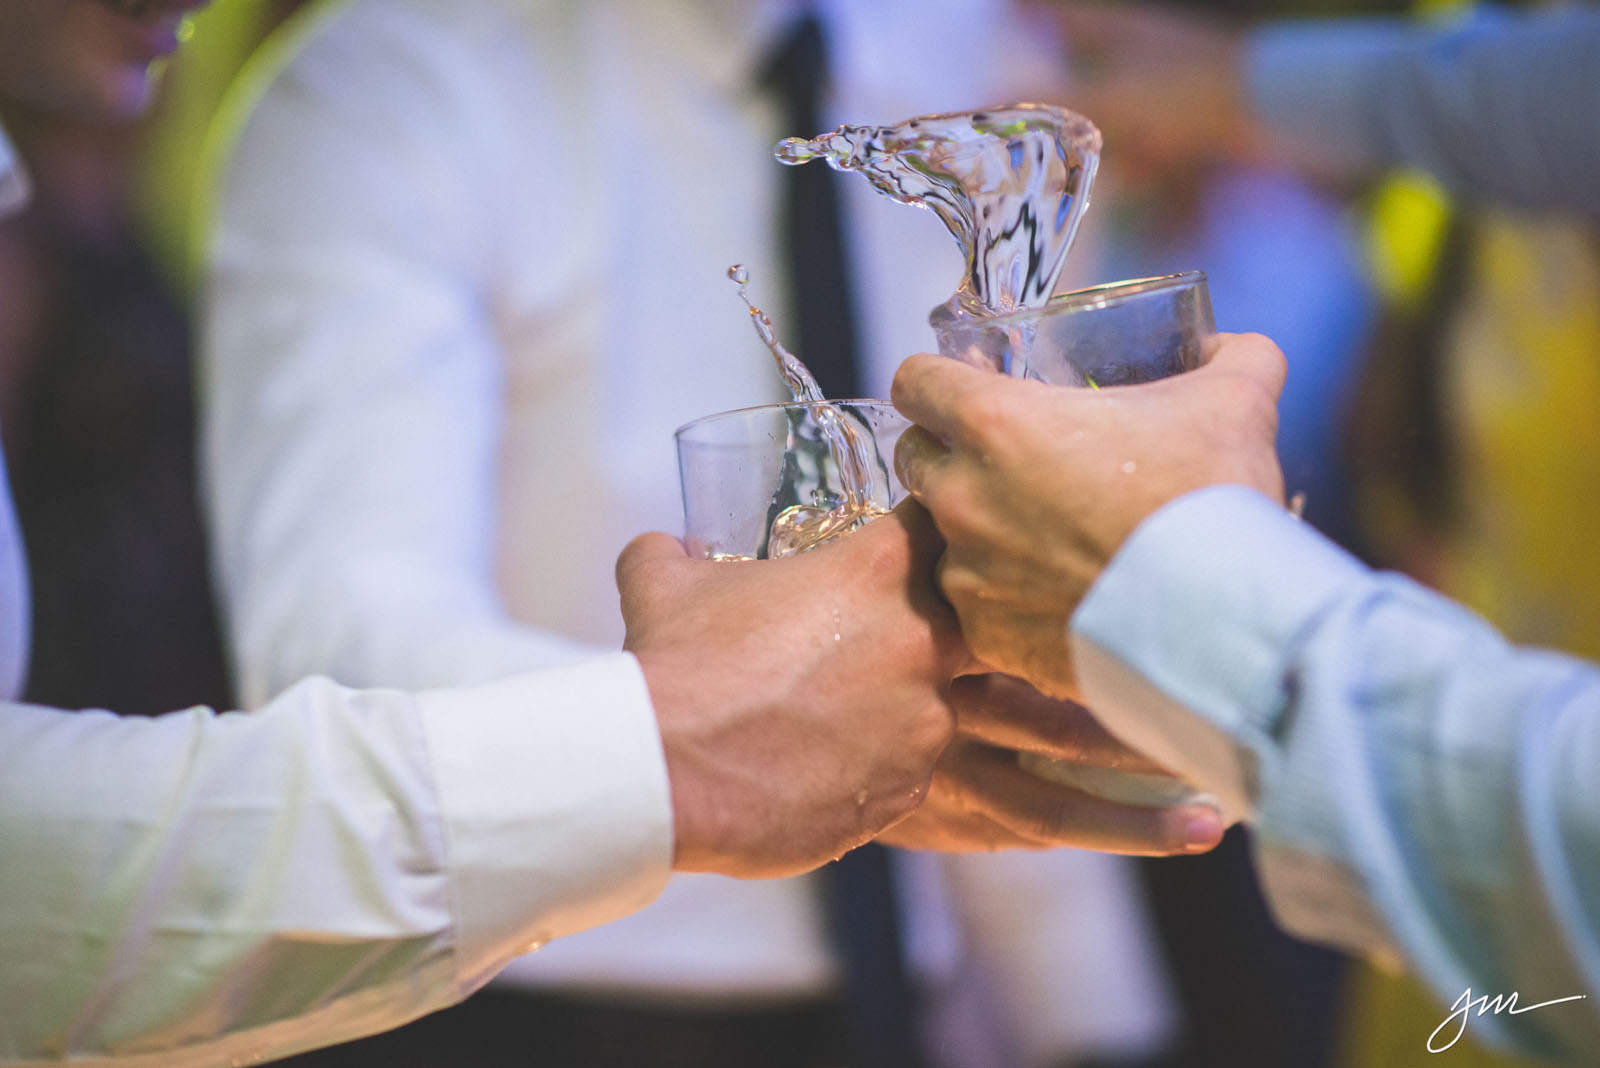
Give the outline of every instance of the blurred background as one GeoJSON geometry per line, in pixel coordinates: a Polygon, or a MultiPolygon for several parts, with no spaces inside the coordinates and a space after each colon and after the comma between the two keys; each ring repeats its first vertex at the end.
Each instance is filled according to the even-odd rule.
{"type": "MultiPolygon", "coordinates": [[[[1405,570],[1485,613],[1515,639],[1600,658],[1600,555],[1572,551],[1586,536],[1600,450],[1592,400],[1600,394],[1600,276],[1593,233],[1569,221],[1463,209],[1420,175],[1394,174],[1353,182],[1254,158],[1165,156],[1107,130],[1106,160],[1070,280],[1078,285],[1200,267],[1209,273],[1219,328],[1269,333],[1291,360],[1280,442],[1290,491],[1306,493],[1306,518],[1374,564],[1405,570]]],[[[228,127],[227,91],[258,45],[302,6],[301,0],[221,0],[193,21],[194,39],[167,72],[160,106],[138,128],[74,125],[5,107],[0,113],[35,175],[38,194],[26,213],[0,223],[0,416],[33,571],[35,643],[28,700],[149,715],[194,704],[235,705],[218,619],[196,486],[191,316],[203,167],[218,123],[228,127]]],[[[1236,828],[1214,855],[1138,863],[1134,888],[1149,911],[1179,1021],[1161,1049],[1114,1062],[1178,1068],[1249,1065],[1344,1068],[1425,1064],[1422,1039],[1442,1016],[1413,983],[1278,934],[1255,884],[1246,833],[1236,828]]],[[[1461,4],[1237,0],[1161,7],[1178,24],[1385,13],[1421,18],[1461,17],[1461,4]]],[[[1025,1064],[1015,1049],[945,1038],[951,1064],[1061,1068],[1090,1061],[1025,1064]]],[[[1470,1036],[1449,1053],[1455,1065],[1511,1064],[1468,1046],[1470,1036]]],[[[905,115],[861,115],[852,121],[896,121],[905,115]]],[[[1118,44],[1096,41],[1102,61],[1118,44]]]]}

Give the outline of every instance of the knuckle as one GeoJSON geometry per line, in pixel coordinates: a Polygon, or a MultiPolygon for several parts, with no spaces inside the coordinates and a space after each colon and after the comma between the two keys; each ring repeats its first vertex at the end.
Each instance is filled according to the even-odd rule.
{"type": "Polygon", "coordinates": [[[616,560],[614,571],[615,581],[619,588],[624,588],[630,585],[633,581],[640,564],[638,557],[638,538],[635,538],[626,545],[616,560]]]}
{"type": "Polygon", "coordinates": [[[1044,806],[1038,815],[1036,828],[1040,836],[1052,839],[1059,839],[1068,837],[1077,825],[1078,807],[1075,801],[1068,795],[1057,795],[1044,806]]]}
{"type": "Polygon", "coordinates": [[[926,716],[917,741],[918,748],[932,760],[936,760],[953,740],[955,733],[955,722],[954,715],[943,701],[938,701],[931,715],[926,716]]]}
{"type": "Polygon", "coordinates": [[[933,478],[936,472],[934,461],[942,448],[935,438],[921,427],[913,426],[905,430],[896,441],[894,456],[895,471],[905,488],[915,495],[920,493],[933,478]]]}
{"type": "Polygon", "coordinates": [[[948,601],[960,611],[965,608],[979,604],[987,599],[988,584],[979,573],[954,557],[949,551],[940,561],[937,577],[939,587],[948,601]]]}
{"type": "Polygon", "coordinates": [[[934,765],[953,739],[955,731],[953,714],[943,700],[936,696],[921,701],[895,741],[895,748],[904,756],[906,773],[919,780],[932,774],[934,765]]]}
{"type": "Polygon", "coordinates": [[[1270,338],[1264,334],[1257,332],[1247,332],[1236,336],[1239,344],[1248,346],[1254,353],[1266,359],[1280,363],[1284,362],[1283,353],[1277,344],[1270,338]]]}
{"type": "Polygon", "coordinates": [[[973,390],[963,398],[955,413],[955,428],[965,441],[985,449],[993,442],[1002,438],[1008,415],[1007,407],[1001,394],[995,389],[986,387],[973,390]]]}
{"type": "Polygon", "coordinates": [[[982,513],[976,491],[970,480],[953,474],[928,487],[922,499],[924,506],[933,517],[942,536],[950,543],[963,543],[979,538],[982,527],[982,513]]]}
{"type": "Polygon", "coordinates": [[[896,370],[891,382],[890,397],[892,404],[901,405],[917,394],[920,388],[928,365],[928,357],[918,354],[906,358],[896,370]]]}
{"type": "Polygon", "coordinates": [[[1067,759],[1082,759],[1088,755],[1090,748],[1087,724],[1082,716],[1074,714],[1063,707],[1059,714],[1044,716],[1041,726],[1045,742],[1053,748],[1057,757],[1067,759]]]}
{"type": "Polygon", "coordinates": [[[1281,389],[1288,371],[1287,360],[1281,349],[1271,338],[1259,333],[1240,334],[1239,342],[1259,365],[1260,370],[1269,378],[1261,384],[1274,394],[1281,389]]]}

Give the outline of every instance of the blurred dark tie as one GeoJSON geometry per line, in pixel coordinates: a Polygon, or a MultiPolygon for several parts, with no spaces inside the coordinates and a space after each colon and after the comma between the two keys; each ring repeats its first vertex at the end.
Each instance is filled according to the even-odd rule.
{"type": "MultiPolygon", "coordinates": [[[[891,857],[884,847],[868,843],[821,870],[830,936],[844,975],[853,1068],[920,1068],[923,1063],[915,1038],[913,992],[906,973],[891,857]]],[[[780,233],[799,355],[815,376],[826,398],[843,399],[862,396],[850,275],[839,208],[838,174],[820,161],[804,166],[783,168],[780,233]]],[[[819,102],[827,76],[825,31],[815,13],[807,13],[795,21],[770,54],[762,73],[762,84],[782,105],[783,134],[810,137],[823,131],[819,102]]]]}
{"type": "MultiPolygon", "coordinates": [[[[838,173],[819,160],[804,166],[781,168],[780,244],[786,260],[791,313],[795,316],[797,353],[815,376],[826,398],[847,399],[861,396],[852,284],[839,207],[838,173]]],[[[810,12],[797,20],[769,55],[761,80],[781,106],[784,135],[810,137],[822,132],[819,102],[826,79],[826,41],[820,20],[810,12]]]]}

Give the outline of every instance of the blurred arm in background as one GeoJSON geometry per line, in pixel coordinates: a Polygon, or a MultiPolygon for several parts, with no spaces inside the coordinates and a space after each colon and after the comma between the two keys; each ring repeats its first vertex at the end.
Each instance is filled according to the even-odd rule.
{"type": "Polygon", "coordinates": [[[1600,217],[1600,194],[1590,176],[1600,171],[1600,134],[1592,120],[1600,62],[1592,45],[1600,13],[1580,5],[1516,14],[1487,8],[1458,23],[1440,25],[1401,18],[1284,21],[1242,31],[1195,13],[1174,14],[1143,5],[1052,4],[1079,63],[1073,101],[1104,127],[1108,144],[1128,144],[1127,154],[1152,166],[1169,167],[1219,156],[1278,154],[1313,172],[1347,180],[1397,166],[1421,169],[1462,197],[1528,207],[1560,207],[1600,217]]]}

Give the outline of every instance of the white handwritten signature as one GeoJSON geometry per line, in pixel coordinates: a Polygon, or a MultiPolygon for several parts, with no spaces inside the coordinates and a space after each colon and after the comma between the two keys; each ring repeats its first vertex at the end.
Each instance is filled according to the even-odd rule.
{"type": "Polygon", "coordinates": [[[1503,1010],[1512,1016],[1567,1002],[1586,999],[1587,995],[1576,995],[1551,1000],[1523,1007],[1518,1006],[1518,993],[1514,992],[1509,995],[1482,995],[1475,999],[1469,987],[1452,1006],[1452,1011],[1428,1038],[1427,1048],[1430,1053],[1442,1053],[1456,1044],[1465,1032],[1468,1014],[1476,1007],[1477,1015],[1482,1016],[1486,1011],[1498,1015],[1503,1010]],[[1457,1025],[1454,1034],[1443,1045],[1436,1045],[1441,1035],[1453,1022],[1457,1025]]]}

